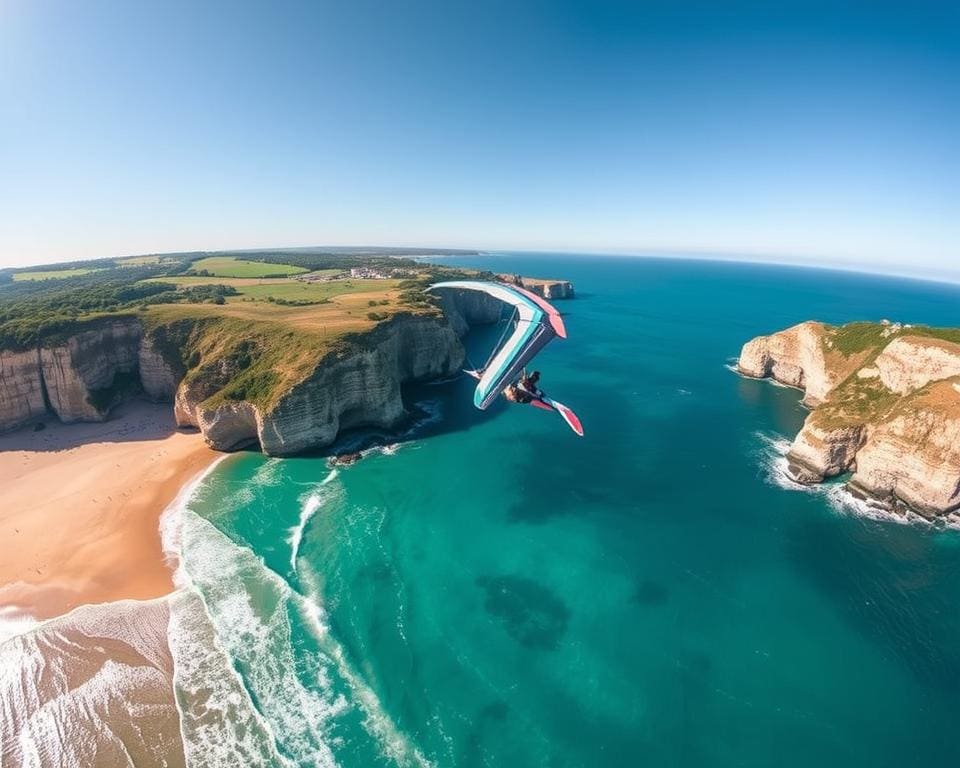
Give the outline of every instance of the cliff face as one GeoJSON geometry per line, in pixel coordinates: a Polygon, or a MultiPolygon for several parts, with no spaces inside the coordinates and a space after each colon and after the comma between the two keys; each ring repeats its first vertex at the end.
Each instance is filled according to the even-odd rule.
{"type": "Polygon", "coordinates": [[[42,375],[51,409],[62,422],[97,421],[105,419],[112,399],[107,391],[113,386],[117,375],[133,373],[137,370],[141,327],[136,320],[113,322],[97,329],[73,335],[63,346],[40,350],[42,375]],[[100,392],[106,393],[103,398],[97,397],[100,392]]]}
{"type": "Polygon", "coordinates": [[[134,319],[119,319],[76,334],[61,345],[22,352],[0,352],[0,430],[12,429],[51,413],[64,422],[104,420],[116,399],[123,396],[130,385],[136,385],[142,332],[139,322],[134,319]]]}
{"type": "MultiPolygon", "coordinates": [[[[137,318],[101,323],[94,329],[75,334],[62,345],[27,352],[0,352],[0,429],[14,428],[51,412],[64,422],[105,420],[113,404],[135,389],[156,400],[173,400],[177,424],[199,428],[210,446],[225,451],[258,444],[269,455],[288,455],[331,444],[342,430],[365,426],[391,428],[407,417],[400,391],[406,382],[452,375],[462,367],[465,353],[459,338],[473,325],[498,321],[502,306],[491,297],[473,292],[445,291],[440,298],[444,315],[401,315],[353,337],[318,360],[266,406],[236,387],[255,358],[266,350],[249,339],[230,349],[212,331],[211,345],[198,352],[189,372],[177,357],[185,356],[191,331],[175,332],[169,327],[145,329],[137,318]]],[[[283,349],[278,356],[285,367],[290,359],[283,349]]]]}
{"type": "Polygon", "coordinates": [[[798,482],[811,483],[820,482],[826,478],[842,474],[850,468],[864,442],[866,430],[863,425],[853,425],[833,427],[818,424],[815,420],[808,419],[794,441],[788,453],[789,471],[798,482]]]}
{"type": "Polygon", "coordinates": [[[464,359],[464,349],[453,329],[448,325],[429,318],[413,318],[395,321],[372,332],[368,349],[318,367],[313,376],[295,388],[261,421],[259,438],[263,451],[273,455],[284,455],[300,452],[308,448],[330,444],[341,430],[363,426],[392,427],[407,416],[401,397],[401,385],[411,381],[447,376],[459,371],[464,359]]]}
{"type": "Polygon", "coordinates": [[[851,480],[852,487],[871,496],[894,502],[901,502],[925,515],[931,516],[960,509],[960,392],[954,380],[938,383],[922,391],[871,431],[870,438],[856,456],[856,471],[851,480]]]}
{"type": "Polygon", "coordinates": [[[165,402],[174,400],[182,374],[175,370],[163,356],[153,338],[148,335],[144,335],[138,349],[138,363],[140,380],[144,393],[153,400],[165,402]]]}
{"type": "Polygon", "coordinates": [[[874,365],[884,386],[892,392],[903,395],[920,389],[932,381],[936,381],[960,375],[960,346],[935,339],[905,336],[896,338],[887,345],[876,359],[874,365]]]}
{"type": "Polygon", "coordinates": [[[269,455],[289,455],[330,445],[342,430],[364,426],[391,428],[408,416],[401,399],[401,386],[410,381],[446,376],[458,371],[464,360],[464,349],[451,324],[437,318],[423,317],[398,317],[364,335],[357,348],[344,354],[332,353],[319,362],[312,374],[289,390],[268,410],[247,402],[230,402],[209,406],[204,403],[216,383],[206,387],[185,380],[177,394],[175,410],[178,423],[199,427],[210,446],[222,450],[230,450],[256,443],[269,455]]]}
{"type": "Polygon", "coordinates": [[[850,488],[894,507],[905,506],[929,516],[960,510],[960,344],[956,333],[889,325],[834,328],[808,322],[780,333],[750,341],[744,346],[738,367],[749,376],[768,376],[792,386],[807,386],[805,402],[815,406],[788,452],[789,470],[798,482],[813,483],[851,471],[850,488]],[[810,394],[811,382],[816,386],[813,398],[810,394]]]}
{"type": "Polygon", "coordinates": [[[822,402],[836,385],[840,372],[828,367],[825,358],[825,344],[826,330],[824,324],[813,322],[805,322],[778,333],[756,338],[744,345],[738,362],[740,373],[757,378],[770,377],[787,385],[804,389],[804,402],[811,406],[822,402]]]}
{"type": "Polygon", "coordinates": [[[16,352],[6,351],[0,352],[0,431],[12,429],[42,416],[46,411],[41,372],[39,350],[32,350],[25,352],[16,352]]]}
{"type": "Polygon", "coordinates": [[[227,358],[221,358],[200,377],[186,377],[176,392],[175,413],[178,424],[198,427],[211,447],[226,451],[257,443],[269,455],[290,455],[331,444],[341,431],[361,427],[392,428],[408,416],[402,402],[401,388],[404,383],[456,374],[463,364],[465,352],[459,338],[473,325],[497,322],[502,306],[489,296],[471,291],[444,291],[439,295],[444,317],[398,316],[358,338],[349,350],[329,354],[317,363],[312,372],[282,395],[277,402],[266,408],[244,401],[207,403],[237,373],[227,358]]]}
{"type": "MultiPolygon", "coordinates": [[[[522,287],[548,300],[561,300],[574,298],[575,293],[573,284],[569,281],[559,280],[551,280],[528,277],[521,277],[522,287]]],[[[501,274],[497,276],[506,283],[513,283],[516,278],[510,274],[501,274]]]]}
{"type": "Polygon", "coordinates": [[[471,326],[494,323],[500,318],[503,305],[489,295],[476,291],[452,290],[438,291],[443,313],[454,332],[461,337],[467,333],[471,326]]]}
{"type": "Polygon", "coordinates": [[[567,281],[553,280],[530,280],[524,279],[524,287],[548,300],[558,300],[574,298],[574,289],[572,284],[567,281]]]}

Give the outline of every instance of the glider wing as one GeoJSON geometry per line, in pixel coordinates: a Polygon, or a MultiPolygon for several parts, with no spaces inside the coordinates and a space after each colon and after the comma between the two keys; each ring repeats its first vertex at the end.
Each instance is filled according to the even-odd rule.
{"type": "Polygon", "coordinates": [[[555,337],[566,338],[566,333],[562,319],[557,311],[546,301],[525,289],[504,284],[478,281],[449,281],[430,285],[430,290],[439,288],[480,291],[514,307],[517,313],[517,322],[514,331],[502,346],[498,349],[482,372],[474,396],[474,405],[481,409],[486,409],[509,383],[513,381],[536,354],[555,337]]]}

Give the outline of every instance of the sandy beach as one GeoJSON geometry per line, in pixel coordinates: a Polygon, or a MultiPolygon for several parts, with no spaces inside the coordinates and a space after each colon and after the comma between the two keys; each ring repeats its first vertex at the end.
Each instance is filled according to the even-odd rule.
{"type": "Polygon", "coordinates": [[[52,421],[41,431],[26,429],[0,437],[0,621],[10,626],[20,621],[41,620],[62,614],[80,605],[109,602],[130,598],[141,600],[167,595],[172,589],[172,574],[163,557],[159,529],[159,516],[184,485],[220,455],[205,446],[200,434],[176,431],[170,406],[133,402],[121,406],[105,423],[64,425],[52,421]]]}

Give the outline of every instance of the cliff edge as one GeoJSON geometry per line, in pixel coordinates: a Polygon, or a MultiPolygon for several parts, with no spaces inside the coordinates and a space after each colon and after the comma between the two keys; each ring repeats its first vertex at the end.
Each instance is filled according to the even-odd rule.
{"type": "Polygon", "coordinates": [[[906,507],[930,518],[960,510],[960,330],[884,323],[854,323],[839,327],[809,321],[768,336],[757,337],[744,345],[738,363],[738,372],[751,377],[767,377],[804,390],[804,403],[813,408],[788,452],[789,471],[797,482],[812,483],[850,472],[849,487],[853,492],[895,509],[906,507]]]}
{"type": "Polygon", "coordinates": [[[392,428],[407,417],[400,388],[408,382],[452,375],[462,368],[465,352],[460,339],[473,325],[494,322],[501,316],[497,301],[476,292],[446,292],[438,304],[397,312],[358,331],[328,337],[326,329],[297,328],[278,322],[248,321],[198,310],[164,309],[136,315],[95,318],[64,338],[36,349],[0,351],[0,431],[12,430],[52,415],[63,422],[107,420],[112,407],[133,393],[172,403],[177,424],[199,428],[209,446],[222,451],[257,445],[269,455],[289,455],[330,445],[342,430],[360,427],[392,428]]]}

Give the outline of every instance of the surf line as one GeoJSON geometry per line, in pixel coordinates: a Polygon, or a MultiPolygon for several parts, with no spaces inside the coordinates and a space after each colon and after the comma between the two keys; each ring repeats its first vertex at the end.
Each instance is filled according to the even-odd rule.
{"type": "MultiPolygon", "coordinates": [[[[310,521],[318,509],[322,506],[325,499],[318,493],[311,493],[303,504],[300,514],[298,524],[289,529],[290,533],[288,540],[291,546],[290,566],[293,573],[297,574],[297,560],[305,531],[310,521]]],[[[338,471],[333,468],[320,485],[321,490],[338,476],[338,471]]]]}

